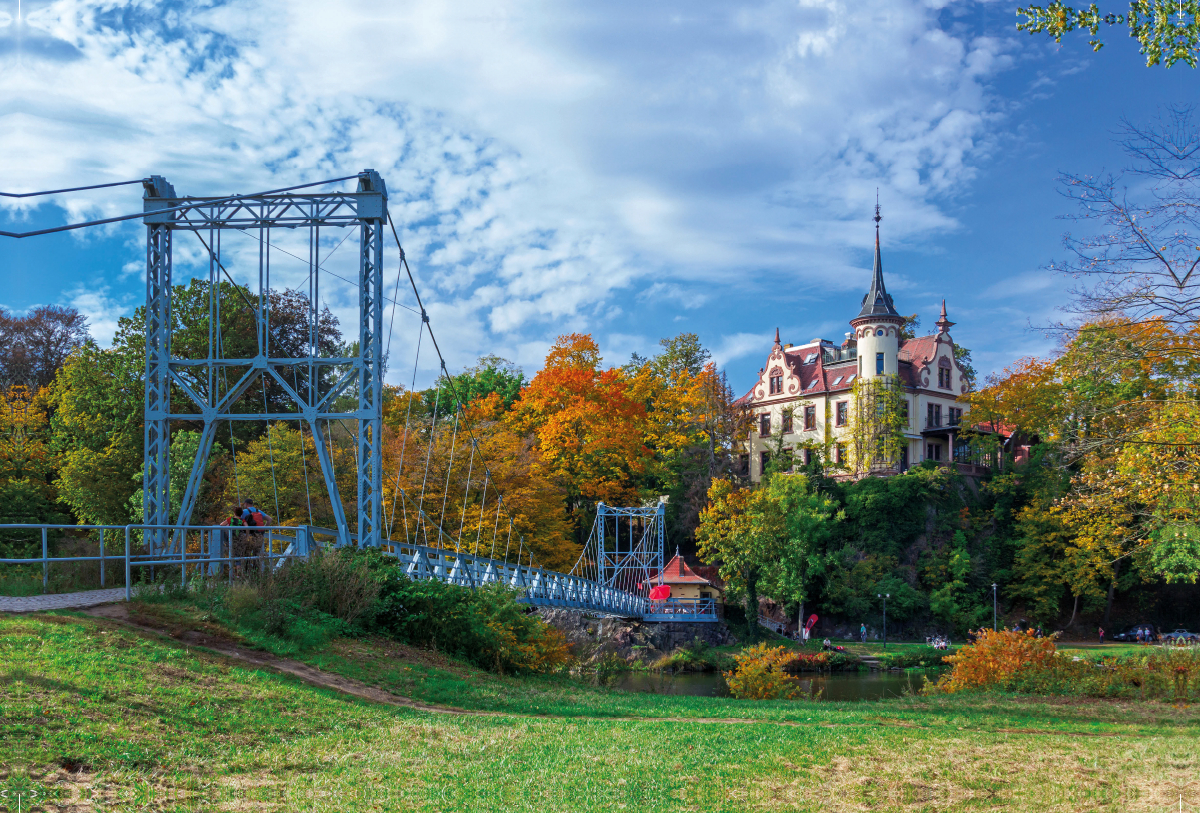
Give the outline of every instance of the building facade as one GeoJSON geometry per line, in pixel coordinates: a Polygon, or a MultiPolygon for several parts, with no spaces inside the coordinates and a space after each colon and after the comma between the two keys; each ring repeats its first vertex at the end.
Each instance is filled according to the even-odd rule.
{"type": "Polygon", "coordinates": [[[805,463],[813,453],[836,465],[846,465],[854,404],[855,382],[885,377],[899,386],[903,438],[898,453],[871,466],[871,473],[892,475],[926,459],[948,464],[965,456],[955,442],[960,434],[963,406],[957,399],[968,391],[969,383],[957,360],[944,299],[935,334],[902,339],[905,320],[896,309],[884,283],[877,219],[874,264],[871,282],[858,314],[849,321],[851,329],[840,344],[817,337],[802,345],[781,343],[779,331],[758,379],[740,401],[752,413],[753,425],[742,459],[743,473],[757,482],[775,449],[796,449],[805,463]]]}

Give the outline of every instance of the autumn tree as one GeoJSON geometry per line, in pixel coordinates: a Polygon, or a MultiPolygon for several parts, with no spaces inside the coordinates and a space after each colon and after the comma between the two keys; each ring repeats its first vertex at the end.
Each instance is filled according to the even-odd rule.
{"type": "MultiPolygon", "coordinates": [[[[646,407],[630,392],[630,384],[619,369],[602,369],[599,349],[590,335],[568,334],[559,337],[546,358],[545,366],[527,385],[505,421],[516,433],[536,436],[539,456],[548,475],[564,489],[569,510],[574,514],[598,501],[616,505],[639,505],[637,479],[650,463],[651,453],[645,442],[648,429],[646,407]]],[[[587,523],[577,522],[578,529],[587,523]]]]}

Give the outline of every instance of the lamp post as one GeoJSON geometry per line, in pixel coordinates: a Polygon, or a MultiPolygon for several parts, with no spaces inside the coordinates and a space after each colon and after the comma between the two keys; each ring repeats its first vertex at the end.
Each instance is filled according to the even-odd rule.
{"type": "Polygon", "coordinates": [[[886,648],[887,634],[887,629],[886,602],[890,594],[877,594],[877,598],[881,598],[883,601],[883,647],[886,648]]]}
{"type": "Polygon", "coordinates": [[[992,583],[993,593],[993,631],[996,632],[998,628],[997,625],[997,596],[996,592],[997,588],[997,583],[992,583]]]}

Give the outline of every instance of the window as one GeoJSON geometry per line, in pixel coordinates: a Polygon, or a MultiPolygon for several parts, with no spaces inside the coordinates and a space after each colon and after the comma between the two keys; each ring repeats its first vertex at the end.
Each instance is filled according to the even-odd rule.
{"type": "Polygon", "coordinates": [[[760,452],[760,475],[766,473],[770,460],[770,452],[760,452]]]}
{"type": "Polygon", "coordinates": [[[900,450],[899,470],[902,472],[907,471],[909,467],[908,460],[908,448],[906,447],[900,450]]]}
{"type": "Polygon", "coordinates": [[[909,403],[907,399],[903,399],[900,403],[900,413],[905,425],[909,425],[909,403]]]}
{"type": "Polygon", "coordinates": [[[835,446],[835,461],[839,464],[846,464],[846,450],[845,445],[840,443],[835,446]]]}
{"type": "Polygon", "coordinates": [[[811,353],[806,356],[804,360],[804,364],[810,364],[814,362],[817,357],[817,353],[811,353]]]}
{"type": "Polygon", "coordinates": [[[811,390],[816,388],[820,382],[820,378],[815,378],[809,385],[808,389],[811,390]]]}
{"type": "Polygon", "coordinates": [[[810,448],[805,448],[801,450],[801,459],[803,464],[807,466],[812,462],[812,452],[810,448]]]}
{"type": "Polygon", "coordinates": [[[742,476],[749,476],[750,472],[750,454],[739,454],[738,469],[738,474],[742,476]]]}
{"type": "Polygon", "coordinates": [[[769,377],[769,391],[771,395],[783,393],[783,378],[782,374],[776,374],[769,377]]]}
{"type": "Polygon", "coordinates": [[[950,369],[943,367],[939,367],[938,374],[938,387],[946,389],[951,389],[952,385],[952,373],[950,369]]]}
{"type": "Polygon", "coordinates": [[[835,406],[835,426],[842,426],[846,425],[848,418],[848,401],[838,401],[835,406]]]}
{"type": "Polygon", "coordinates": [[[840,375],[832,382],[831,386],[835,386],[839,385],[842,381],[844,377],[840,375]]]}
{"type": "Polygon", "coordinates": [[[937,461],[941,461],[941,445],[932,443],[927,445],[926,459],[937,461]]]}
{"type": "Polygon", "coordinates": [[[771,422],[770,413],[760,415],[760,436],[769,436],[771,433],[771,422]]]}
{"type": "Polygon", "coordinates": [[[884,372],[884,354],[881,352],[876,352],[876,374],[881,376],[884,372]]]}
{"type": "Polygon", "coordinates": [[[848,379],[847,377],[846,383],[849,384],[853,382],[857,376],[857,374],[851,374],[848,379]]]}
{"type": "Polygon", "coordinates": [[[782,433],[786,434],[793,432],[793,414],[789,409],[782,414],[782,433]]]}
{"type": "Polygon", "coordinates": [[[963,410],[960,408],[954,408],[952,407],[947,409],[948,415],[948,424],[951,426],[957,426],[960,424],[963,410]]]}
{"type": "Polygon", "coordinates": [[[816,410],[814,405],[809,405],[804,407],[804,429],[807,431],[816,429],[816,410]]]}
{"type": "Polygon", "coordinates": [[[927,428],[935,428],[941,426],[941,404],[927,404],[927,428]]]}

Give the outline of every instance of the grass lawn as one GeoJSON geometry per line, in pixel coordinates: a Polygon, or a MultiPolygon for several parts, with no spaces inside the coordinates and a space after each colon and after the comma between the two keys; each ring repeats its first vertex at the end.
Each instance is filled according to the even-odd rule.
{"type": "Polygon", "coordinates": [[[307,659],[409,696],[503,714],[450,715],[370,703],[106,621],[64,613],[31,617],[0,616],[0,777],[10,800],[21,787],[41,792],[45,810],[305,810],[322,811],[581,810],[870,810],[1145,811],[1176,810],[1181,792],[1194,805],[1200,713],[1163,704],[1032,700],[997,697],[909,698],[869,703],[769,702],[621,694],[553,678],[503,678],[385,642],[336,641],[307,659]]]}

